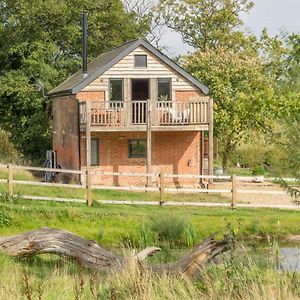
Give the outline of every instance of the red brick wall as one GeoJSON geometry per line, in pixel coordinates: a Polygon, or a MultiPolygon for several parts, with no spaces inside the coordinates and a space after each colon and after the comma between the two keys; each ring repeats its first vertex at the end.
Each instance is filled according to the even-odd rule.
{"type": "Polygon", "coordinates": [[[105,91],[85,91],[78,93],[76,96],[77,99],[82,100],[98,100],[105,101],[105,91]]]}
{"type": "Polygon", "coordinates": [[[78,101],[73,99],[70,97],[60,97],[52,99],[52,134],[53,150],[57,152],[57,159],[62,168],[71,169],[79,169],[79,150],[78,127],[78,101]]]}
{"type": "MultiPolygon", "coordinates": [[[[163,170],[165,174],[199,174],[200,156],[200,136],[198,132],[152,132],[152,172],[157,173],[163,170]]],[[[109,172],[135,172],[146,173],[146,158],[128,158],[128,139],[146,139],[146,132],[129,132],[119,133],[111,132],[109,133],[92,133],[92,138],[99,138],[99,147],[100,167],[92,167],[96,169],[109,172]]],[[[115,185],[145,185],[146,181],[145,177],[104,176],[96,175],[92,180],[94,184],[115,185]]],[[[166,179],[167,185],[192,185],[194,186],[198,184],[198,180],[176,179],[166,179]]],[[[85,166],[85,138],[81,138],[82,145],[81,150],[82,165],[85,166]]],[[[154,179],[154,186],[158,183],[158,179],[154,179]]]]}

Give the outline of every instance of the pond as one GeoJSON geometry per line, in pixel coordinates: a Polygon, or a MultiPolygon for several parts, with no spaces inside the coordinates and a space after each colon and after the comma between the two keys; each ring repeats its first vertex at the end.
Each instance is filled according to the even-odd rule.
{"type": "Polygon", "coordinates": [[[282,271],[296,272],[300,272],[300,243],[292,243],[280,242],[274,245],[269,244],[260,242],[245,242],[238,246],[236,251],[239,253],[244,254],[244,257],[248,257],[252,259],[256,263],[261,266],[276,264],[277,268],[282,271]]]}
{"type": "Polygon", "coordinates": [[[282,247],[284,248],[280,248],[280,264],[279,266],[282,271],[299,272],[300,272],[300,248],[296,247],[282,247]]]}
{"type": "MultiPolygon", "coordinates": [[[[264,242],[256,241],[254,242],[242,242],[238,243],[233,253],[237,261],[243,262],[251,260],[254,263],[262,267],[272,266],[277,267],[280,271],[300,272],[300,243],[291,243],[281,242],[274,245],[264,242]]],[[[190,249],[178,249],[162,248],[163,251],[159,252],[152,257],[148,257],[148,261],[155,264],[158,263],[166,263],[173,262],[187,255],[190,251],[190,249]]],[[[226,253],[224,261],[228,260],[230,253],[226,253]]]]}

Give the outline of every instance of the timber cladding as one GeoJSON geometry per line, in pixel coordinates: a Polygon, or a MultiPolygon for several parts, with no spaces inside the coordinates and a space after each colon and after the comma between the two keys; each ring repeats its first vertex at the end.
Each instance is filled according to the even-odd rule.
{"type": "MultiPolygon", "coordinates": [[[[200,158],[199,154],[200,148],[200,132],[181,132],[152,132],[152,173],[158,173],[162,171],[166,174],[192,174],[199,175],[200,158]]],[[[98,139],[99,143],[99,162],[100,166],[95,166],[91,169],[102,171],[111,172],[133,172],[146,173],[146,167],[147,163],[146,158],[130,158],[128,145],[130,140],[146,140],[146,132],[110,132],[108,133],[92,133],[92,139],[98,139]]],[[[146,185],[146,177],[107,176],[98,174],[92,176],[92,184],[115,185],[127,186],[130,185],[146,185]]],[[[165,180],[167,185],[184,186],[194,186],[198,185],[198,181],[194,179],[174,179],[166,178],[165,180]]],[[[81,137],[81,165],[85,167],[85,137],[81,137]]],[[[157,185],[157,178],[155,178],[152,184],[157,185]]]]}
{"type": "MultiPolygon", "coordinates": [[[[92,82],[81,91],[108,91],[108,82],[110,78],[171,78],[172,82],[172,90],[184,90],[189,91],[197,89],[193,84],[184,78],[164,62],[162,61],[143,47],[142,46],[137,48],[92,82]],[[134,55],[147,55],[148,59],[147,67],[141,68],[134,68],[134,55]]],[[[199,91],[203,97],[205,95],[199,90],[199,91]]]]}

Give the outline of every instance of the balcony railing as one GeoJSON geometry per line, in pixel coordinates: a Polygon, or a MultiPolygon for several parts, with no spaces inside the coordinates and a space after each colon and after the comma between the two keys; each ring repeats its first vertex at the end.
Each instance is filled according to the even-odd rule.
{"type": "Polygon", "coordinates": [[[92,126],[115,127],[129,127],[133,126],[146,125],[148,111],[150,114],[151,126],[170,126],[179,125],[183,126],[192,125],[200,125],[208,123],[209,110],[209,104],[208,100],[178,101],[156,101],[152,102],[148,101],[96,101],[92,100],[86,105],[86,101],[80,102],[80,121],[81,125],[86,124],[87,108],[89,109],[90,120],[92,126]]]}

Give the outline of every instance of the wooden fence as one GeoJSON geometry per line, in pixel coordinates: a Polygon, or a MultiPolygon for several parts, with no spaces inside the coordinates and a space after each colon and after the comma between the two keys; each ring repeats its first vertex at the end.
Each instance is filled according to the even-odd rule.
{"type": "MultiPolygon", "coordinates": [[[[181,174],[148,173],[120,172],[109,172],[95,171],[94,174],[103,175],[137,177],[158,177],[159,186],[156,187],[152,186],[104,186],[101,185],[91,186],[91,180],[86,180],[87,184],[67,184],[63,183],[16,180],[15,181],[13,171],[16,170],[21,170],[58,173],[67,174],[82,175],[91,176],[91,173],[79,170],[56,169],[26,166],[18,166],[10,164],[4,165],[0,163],[0,168],[7,169],[8,171],[8,179],[0,179],[0,183],[7,183],[8,187],[8,193],[10,196],[14,196],[14,185],[23,185],[57,187],[84,189],[86,190],[86,200],[82,199],[72,199],[44,197],[25,195],[31,199],[44,200],[48,200],[70,202],[82,202],[86,201],[87,205],[92,205],[92,189],[129,191],[152,192],[159,192],[159,202],[151,202],[152,206],[158,203],[160,206],[168,204],[165,201],[165,192],[174,193],[204,193],[208,194],[215,193],[227,193],[231,194],[231,207],[234,211],[237,206],[237,193],[285,195],[286,191],[253,190],[241,190],[237,188],[237,181],[241,179],[246,180],[252,180],[258,177],[250,177],[231,175],[233,176],[215,176],[203,175],[181,174]],[[201,179],[210,180],[208,179],[226,180],[231,182],[231,189],[194,188],[187,188],[165,187],[165,178],[201,179]]],[[[117,201],[109,200],[107,201],[102,201],[103,203],[120,204],[137,204],[137,201],[117,201]]],[[[197,202],[190,202],[186,204],[198,206],[201,204],[197,202]]],[[[139,204],[143,204],[150,205],[150,203],[146,201],[139,201],[139,204]]],[[[275,178],[266,178],[265,180],[271,181],[275,180],[275,178]]],[[[293,178],[288,178],[285,180],[293,181],[293,178]]],[[[179,205],[185,205],[182,201],[179,205]]]]}

